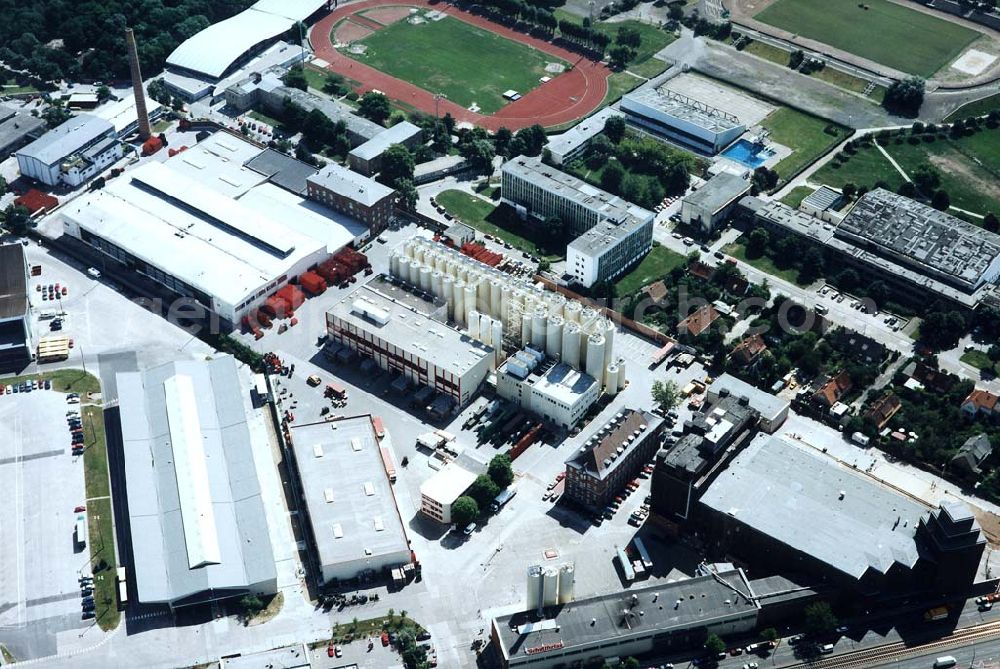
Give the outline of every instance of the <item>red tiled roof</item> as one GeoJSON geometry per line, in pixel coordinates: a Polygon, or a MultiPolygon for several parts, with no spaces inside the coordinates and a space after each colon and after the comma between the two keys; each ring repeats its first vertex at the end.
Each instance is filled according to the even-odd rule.
{"type": "Polygon", "coordinates": [[[752,336],[744,339],[734,348],[731,356],[740,360],[745,364],[749,363],[762,353],[768,349],[761,335],[756,334],[752,336]]]}
{"type": "Polygon", "coordinates": [[[705,305],[700,308],[678,323],[678,329],[680,333],[686,332],[693,336],[698,336],[707,329],[713,322],[719,318],[720,314],[713,305],[705,305]]]}
{"type": "Polygon", "coordinates": [[[711,279],[715,272],[714,268],[706,264],[699,261],[695,261],[689,266],[688,270],[691,275],[707,280],[711,279]]]}
{"type": "Polygon", "coordinates": [[[888,392],[873,402],[865,417],[877,425],[879,429],[885,426],[889,421],[901,408],[901,402],[895,394],[888,392]]]}
{"type": "Polygon", "coordinates": [[[1000,396],[994,394],[985,390],[979,389],[975,389],[967,396],[963,402],[963,406],[972,405],[975,411],[995,411],[1000,396]]]}
{"type": "Polygon", "coordinates": [[[659,302],[667,296],[668,290],[664,282],[661,280],[653,283],[645,287],[643,290],[649,298],[656,302],[659,302]]]}
{"type": "Polygon", "coordinates": [[[846,371],[842,371],[834,377],[830,379],[815,393],[814,398],[823,400],[831,406],[840,400],[840,398],[852,389],[853,384],[849,376],[846,371]]]}

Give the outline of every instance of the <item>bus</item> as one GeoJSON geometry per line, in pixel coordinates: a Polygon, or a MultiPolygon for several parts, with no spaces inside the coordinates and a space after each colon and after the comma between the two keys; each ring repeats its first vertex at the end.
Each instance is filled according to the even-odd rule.
{"type": "Polygon", "coordinates": [[[76,540],[79,546],[86,547],[87,543],[87,529],[85,515],[78,515],[76,520],[75,531],[76,540]]]}
{"type": "Polygon", "coordinates": [[[639,536],[635,536],[633,540],[634,545],[643,565],[647,570],[652,567],[653,564],[649,554],[642,540],[639,536]]]}
{"type": "Polygon", "coordinates": [[[491,510],[495,513],[505,506],[517,493],[516,489],[509,488],[497,494],[491,505],[491,510]]]}

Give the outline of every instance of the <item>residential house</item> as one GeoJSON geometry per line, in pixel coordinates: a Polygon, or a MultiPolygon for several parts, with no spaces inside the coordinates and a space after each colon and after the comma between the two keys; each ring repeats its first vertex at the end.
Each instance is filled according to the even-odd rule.
{"type": "Polygon", "coordinates": [[[813,395],[813,401],[828,408],[832,408],[844,396],[853,389],[853,383],[849,375],[846,371],[842,371],[835,376],[829,378],[819,386],[813,395]]]}
{"type": "Polygon", "coordinates": [[[668,294],[668,289],[664,281],[660,280],[644,287],[642,291],[656,306],[661,306],[668,294]]]}
{"type": "Polygon", "coordinates": [[[715,268],[712,267],[700,261],[693,261],[688,268],[689,274],[707,281],[711,280],[715,273],[715,268]]]}
{"type": "Polygon", "coordinates": [[[948,392],[960,379],[956,375],[936,369],[921,361],[916,361],[908,364],[903,370],[903,374],[909,378],[904,384],[908,388],[917,390],[925,388],[939,394],[948,392]]]}
{"type": "Polygon", "coordinates": [[[767,350],[767,346],[763,338],[760,334],[755,334],[740,341],[730,355],[730,359],[736,363],[744,367],[748,367],[755,363],[763,353],[767,350]]]}
{"type": "Polygon", "coordinates": [[[952,467],[968,474],[978,474],[981,469],[981,464],[992,454],[992,446],[986,434],[979,434],[968,439],[959,449],[951,461],[952,467]]]}
{"type": "Polygon", "coordinates": [[[864,419],[876,425],[879,430],[886,426],[893,416],[899,411],[902,406],[901,402],[898,396],[891,392],[887,392],[873,402],[868,410],[864,415],[864,419]]]}
{"type": "Polygon", "coordinates": [[[841,351],[848,357],[862,364],[879,365],[887,358],[888,352],[885,346],[878,341],[847,328],[836,328],[826,335],[827,341],[836,349],[841,351]]]}
{"type": "Polygon", "coordinates": [[[964,399],[961,408],[968,418],[975,418],[981,415],[989,417],[995,417],[1000,415],[1000,408],[998,405],[999,396],[988,391],[980,389],[975,389],[964,399]]]}
{"type": "Polygon", "coordinates": [[[714,305],[709,304],[701,307],[679,322],[677,326],[679,335],[688,334],[692,336],[698,336],[709,328],[711,324],[719,318],[720,314],[714,305]]]}

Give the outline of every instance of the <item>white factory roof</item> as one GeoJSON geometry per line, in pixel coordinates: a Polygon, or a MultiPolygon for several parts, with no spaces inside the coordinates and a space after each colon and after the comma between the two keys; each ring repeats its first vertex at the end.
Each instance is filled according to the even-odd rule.
{"type": "Polygon", "coordinates": [[[350,155],[363,160],[371,160],[379,156],[393,144],[401,144],[421,133],[421,129],[410,122],[403,121],[381,132],[374,137],[350,151],[350,155]]]}
{"type": "Polygon", "coordinates": [[[66,121],[43,135],[17,152],[16,155],[33,158],[47,165],[52,165],[88,146],[113,128],[108,121],[91,114],[81,114],[66,121]]]}
{"type": "MultiPolygon", "coordinates": [[[[134,94],[130,93],[120,100],[108,102],[92,112],[94,116],[104,119],[113,125],[116,133],[120,134],[131,125],[137,122],[137,114],[134,94]]],[[[147,114],[151,117],[163,106],[147,94],[146,101],[147,114]]]]}
{"type": "Polygon", "coordinates": [[[572,406],[597,383],[594,377],[584,372],[574,369],[566,363],[560,363],[555,365],[542,376],[534,385],[535,390],[546,396],[567,406],[572,406]]]}
{"type": "Polygon", "coordinates": [[[231,66],[245,54],[261,43],[274,39],[293,28],[298,21],[302,21],[326,5],[326,0],[261,0],[245,11],[210,26],[181,43],[167,58],[167,65],[199,73],[216,79],[222,77],[231,66]]]}
{"type": "Polygon", "coordinates": [[[262,148],[226,132],[217,132],[168,160],[166,164],[173,170],[189,177],[200,184],[231,198],[236,198],[244,194],[253,187],[266,181],[267,176],[245,166],[246,162],[262,153],[262,148]]]}
{"type": "Polygon", "coordinates": [[[451,504],[468,489],[478,476],[474,473],[469,471],[455,462],[450,462],[423,483],[420,488],[420,494],[443,504],[451,504]]]}
{"type": "Polygon", "coordinates": [[[293,230],[237,201],[230,199],[159,163],[151,162],[119,178],[104,189],[83,196],[61,210],[63,218],[126,250],[134,256],[164,270],[184,282],[231,305],[237,305],[252,292],[285,273],[301,259],[324,251],[322,244],[293,230]]]}
{"type": "Polygon", "coordinates": [[[316,202],[301,197],[293,193],[270,183],[263,183],[253,188],[240,198],[239,202],[265,216],[274,220],[280,220],[286,227],[325,245],[328,253],[333,254],[360,238],[367,238],[370,229],[357,220],[328,208],[316,202]]]}

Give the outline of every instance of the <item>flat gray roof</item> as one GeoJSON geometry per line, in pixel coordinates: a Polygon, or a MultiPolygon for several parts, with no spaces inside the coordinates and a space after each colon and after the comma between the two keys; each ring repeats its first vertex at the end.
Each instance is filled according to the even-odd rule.
{"type": "Polygon", "coordinates": [[[622,112],[611,107],[607,107],[591,116],[584,119],[574,126],[562,133],[550,136],[546,146],[553,155],[558,156],[562,159],[580,148],[603,131],[606,121],[613,116],[622,117],[622,112]]]}
{"type": "Polygon", "coordinates": [[[692,124],[709,132],[720,133],[744,126],[736,116],[695,99],[666,88],[642,87],[623,96],[623,102],[641,105],[655,111],[692,124]]]}
{"type": "Polygon", "coordinates": [[[318,169],[306,163],[273,149],[267,149],[245,163],[246,167],[268,177],[269,181],[290,191],[299,194],[306,193],[308,178],[316,174],[318,169]]]}
{"type": "Polygon", "coordinates": [[[253,453],[254,449],[244,404],[247,393],[231,355],[207,361],[176,361],[141,372],[119,373],[117,382],[125,466],[127,502],[133,554],[133,571],[140,601],[149,603],[194,600],[226,590],[237,591],[277,580],[275,564],[253,453]],[[171,387],[189,383],[190,391],[178,401],[171,387]]]}
{"type": "Polygon", "coordinates": [[[25,258],[22,245],[17,243],[0,245],[0,319],[17,318],[25,315],[28,310],[28,302],[25,258]]]}
{"type": "Polygon", "coordinates": [[[302,489],[320,560],[324,566],[409,551],[409,546],[392,488],[386,473],[370,417],[366,415],[340,420],[292,427],[292,444],[302,489]]]}
{"type": "Polygon", "coordinates": [[[401,144],[417,136],[422,132],[420,128],[407,121],[403,121],[379,133],[369,140],[350,151],[350,155],[363,160],[370,160],[379,156],[390,146],[394,144],[401,144]]]}
{"type": "Polygon", "coordinates": [[[71,155],[85,148],[107,133],[114,132],[114,126],[109,122],[99,117],[87,114],[82,114],[68,120],[43,135],[17,152],[18,156],[34,158],[47,165],[54,164],[71,155]]]}
{"type": "Polygon", "coordinates": [[[391,188],[338,164],[332,163],[322,168],[319,172],[306,178],[308,183],[313,183],[368,207],[372,206],[388,197],[392,196],[395,191],[391,188]]]}
{"type": "Polygon", "coordinates": [[[806,554],[855,579],[861,579],[869,569],[884,575],[895,563],[911,569],[920,558],[915,536],[920,521],[930,509],[808,445],[794,443],[786,438],[760,434],[712,483],[701,497],[700,504],[728,516],[787,546],[806,554]]]}
{"type": "Polygon", "coordinates": [[[41,135],[46,124],[44,119],[26,114],[17,114],[9,107],[0,105],[0,151],[24,141],[24,137],[41,135]]]}
{"type": "Polygon", "coordinates": [[[600,222],[571,241],[568,247],[589,255],[598,255],[610,249],[639,231],[644,227],[648,225],[650,237],[652,233],[652,227],[649,220],[629,216],[625,221],[620,222],[607,219],[600,222]]]}
{"type": "Polygon", "coordinates": [[[581,599],[549,611],[550,618],[540,625],[535,611],[497,617],[494,620],[505,655],[511,657],[530,652],[537,655],[567,653],[579,647],[608,642],[622,643],[632,638],[646,638],[654,634],[677,633],[748,616],[756,616],[760,606],[749,598],[752,588],[741,569],[671,582],[662,582],[599,596],[581,599]],[[536,650],[554,642],[561,644],[547,650],[536,650]],[[629,611],[626,625],[622,611],[629,611]]]}
{"type": "Polygon", "coordinates": [[[750,406],[759,412],[764,419],[771,420],[790,407],[790,402],[765,391],[761,390],[742,380],[725,372],[713,381],[708,388],[708,392],[718,395],[720,390],[725,389],[729,390],[730,395],[738,397],[743,396],[748,398],[750,406]]]}
{"type": "Polygon", "coordinates": [[[697,190],[685,198],[686,202],[710,212],[715,213],[745,194],[750,190],[750,183],[739,175],[728,172],[720,172],[705,183],[697,190]]]}

